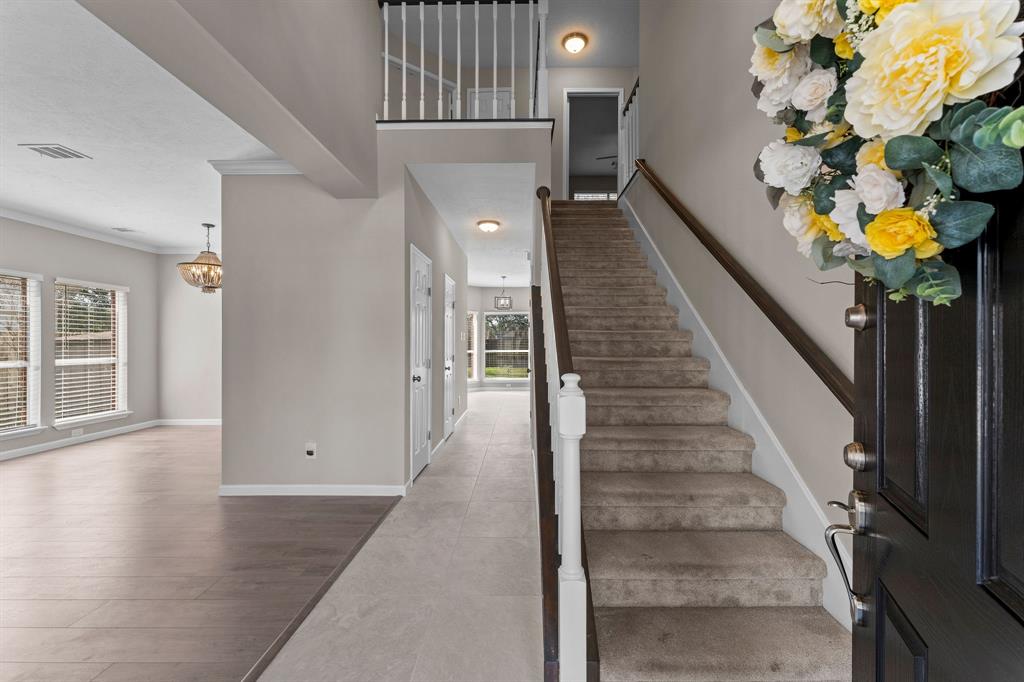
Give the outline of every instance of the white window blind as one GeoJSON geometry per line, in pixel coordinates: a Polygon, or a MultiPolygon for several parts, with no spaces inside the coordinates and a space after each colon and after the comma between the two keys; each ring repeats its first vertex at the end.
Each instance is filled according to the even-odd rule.
{"type": "Polygon", "coordinates": [[[476,330],[477,326],[477,312],[468,312],[466,319],[467,359],[467,379],[472,381],[477,379],[476,370],[477,334],[476,330]]]}
{"type": "Polygon", "coordinates": [[[55,423],[127,410],[127,290],[108,286],[57,280],[55,287],[56,334],[55,338],[55,423]]]}
{"type": "Polygon", "coordinates": [[[40,425],[40,281],[34,277],[0,273],[0,434],[40,425]]]}

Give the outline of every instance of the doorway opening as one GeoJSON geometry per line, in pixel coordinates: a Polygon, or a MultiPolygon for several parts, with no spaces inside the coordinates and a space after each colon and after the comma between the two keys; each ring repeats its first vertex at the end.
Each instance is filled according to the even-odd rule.
{"type": "Polygon", "coordinates": [[[566,89],[564,102],[563,183],[565,198],[575,200],[617,200],[620,154],[619,124],[623,90],[615,88],[581,89],[566,89]]]}

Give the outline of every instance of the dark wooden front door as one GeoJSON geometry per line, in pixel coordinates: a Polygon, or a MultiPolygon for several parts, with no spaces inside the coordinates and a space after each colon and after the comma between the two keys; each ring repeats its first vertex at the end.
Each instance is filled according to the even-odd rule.
{"type": "Polygon", "coordinates": [[[868,531],[854,538],[854,589],[868,604],[863,624],[854,627],[854,679],[858,682],[967,682],[1024,681],[1024,212],[1018,192],[998,197],[997,215],[981,239],[946,256],[961,271],[964,295],[947,308],[909,300],[899,303],[888,302],[880,288],[857,281],[857,301],[865,306],[870,325],[856,334],[857,441],[864,445],[866,465],[854,475],[856,489],[865,492],[868,531]]]}

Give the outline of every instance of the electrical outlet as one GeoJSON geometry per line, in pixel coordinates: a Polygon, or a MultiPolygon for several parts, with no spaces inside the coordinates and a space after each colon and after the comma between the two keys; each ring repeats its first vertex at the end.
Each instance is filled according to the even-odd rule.
{"type": "Polygon", "coordinates": [[[313,459],[317,457],[317,442],[306,442],[305,447],[305,454],[308,459],[313,459]]]}
{"type": "Polygon", "coordinates": [[[84,433],[84,429],[82,428],[76,428],[78,429],[73,429],[71,432],[71,437],[79,437],[83,435],[84,433]]]}

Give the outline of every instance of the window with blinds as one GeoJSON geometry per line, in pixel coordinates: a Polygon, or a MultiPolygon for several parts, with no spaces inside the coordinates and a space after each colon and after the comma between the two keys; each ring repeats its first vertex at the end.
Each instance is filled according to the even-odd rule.
{"type": "Polygon", "coordinates": [[[477,316],[477,312],[468,312],[466,318],[467,361],[467,378],[472,381],[477,379],[476,372],[476,359],[477,343],[476,338],[477,316]]]}
{"type": "Polygon", "coordinates": [[[0,272],[0,435],[27,428],[39,426],[40,338],[39,318],[40,310],[40,282],[33,277],[11,275],[0,272]]]}
{"type": "Polygon", "coordinates": [[[529,316],[524,313],[486,313],[484,320],[484,379],[527,379],[529,375],[529,316]]]}
{"type": "Polygon", "coordinates": [[[55,286],[55,419],[56,423],[126,410],[127,347],[126,290],[58,280],[55,286]]]}

